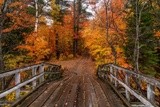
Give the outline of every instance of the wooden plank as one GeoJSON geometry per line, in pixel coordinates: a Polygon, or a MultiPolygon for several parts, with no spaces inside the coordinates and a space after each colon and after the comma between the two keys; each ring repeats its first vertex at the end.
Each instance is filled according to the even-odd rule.
{"type": "Polygon", "coordinates": [[[24,82],[19,84],[12,88],[5,91],[1,93],[0,94],[0,98],[2,98],[9,94],[10,93],[20,88],[33,81],[37,79],[43,75],[45,74],[43,73],[41,74],[40,74],[24,82]]]}
{"type": "Polygon", "coordinates": [[[36,68],[40,66],[44,66],[42,65],[47,66],[53,66],[61,68],[61,65],[57,65],[48,63],[44,62],[46,63],[41,63],[33,65],[32,65],[25,67],[20,68],[8,71],[7,71],[0,73],[0,78],[8,76],[21,72],[32,69],[32,68],[36,68]]]}
{"type": "Polygon", "coordinates": [[[77,78],[78,79],[74,80],[71,87],[72,87],[69,94],[68,93],[68,97],[66,101],[67,107],[75,107],[77,103],[77,101],[78,93],[77,93],[79,82],[79,78],[80,77],[76,76],[77,78]]]}
{"type": "MultiPolygon", "coordinates": [[[[118,70],[117,69],[113,69],[116,71],[114,71],[114,75],[117,79],[119,77],[117,76],[118,70]]],[[[114,84],[117,89],[118,83],[115,79],[115,83],[114,84]]]]}
{"type": "MultiPolygon", "coordinates": [[[[40,73],[44,73],[44,67],[45,66],[41,65],[39,71],[40,73]]],[[[41,84],[44,80],[44,75],[43,75],[39,78],[40,82],[41,84]]]]}
{"type": "MultiPolygon", "coordinates": [[[[36,80],[35,79],[32,83],[32,88],[35,89],[37,84],[36,80]]],[[[32,68],[32,76],[35,76],[36,74],[36,72],[37,68],[32,68]]]]}
{"type": "Polygon", "coordinates": [[[99,84],[95,79],[96,78],[94,78],[90,76],[91,81],[93,85],[96,95],[98,103],[98,106],[101,107],[111,107],[107,99],[107,97],[106,97],[104,92],[99,84]]]}
{"type": "Polygon", "coordinates": [[[47,89],[33,102],[29,107],[42,107],[44,104],[48,99],[51,95],[56,89],[60,84],[60,82],[55,82],[57,83],[54,82],[52,83],[51,83],[47,89]]]}
{"type": "Polygon", "coordinates": [[[150,85],[152,84],[147,84],[147,96],[148,100],[152,102],[153,104],[155,100],[155,95],[154,92],[155,94],[154,90],[154,86],[150,85]]]}
{"type": "MultiPolygon", "coordinates": [[[[102,89],[105,94],[105,96],[106,96],[108,101],[110,105],[110,107],[126,107],[131,107],[130,104],[126,104],[125,106],[124,105],[120,99],[119,96],[117,96],[118,91],[116,94],[112,91],[117,89],[112,89],[113,87],[112,85],[112,88],[110,87],[108,83],[109,83],[106,79],[103,83],[101,80],[97,79],[98,82],[102,88],[102,89]]],[[[126,99],[125,102],[126,103],[127,103],[126,99]]]]}
{"type": "Polygon", "coordinates": [[[32,101],[33,102],[46,90],[50,84],[51,83],[47,83],[45,84],[37,89],[37,90],[25,99],[19,106],[22,107],[28,107],[31,103],[32,105],[32,101]]]}
{"type": "Polygon", "coordinates": [[[85,96],[84,94],[85,100],[85,107],[92,107],[93,106],[91,97],[90,93],[91,91],[90,92],[89,86],[90,84],[89,83],[88,78],[85,74],[84,79],[84,92],[85,96]]]}
{"type": "Polygon", "coordinates": [[[133,95],[138,99],[144,104],[148,107],[155,107],[153,104],[144,97],[140,95],[135,91],[133,90],[124,83],[117,79],[118,78],[112,77],[115,79],[122,85],[124,85],[122,86],[126,88],[124,89],[126,89],[133,95]]]}
{"type": "Polygon", "coordinates": [[[91,102],[93,107],[98,107],[97,97],[95,92],[94,89],[93,84],[91,82],[89,74],[87,77],[89,77],[85,80],[88,82],[87,89],[88,87],[87,91],[89,94],[89,98],[90,96],[91,102]]]}
{"type": "MultiPolygon", "coordinates": [[[[130,87],[130,83],[129,76],[127,73],[125,76],[125,84],[129,87],[130,87]]],[[[130,94],[128,90],[126,88],[125,90],[125,94],[128,101],[129,103],[130,101],[130,94]]],[[[116,82],[116,79],[115,80],[116,82]]]]}
{"type": "Polygon", "coordinates": [[[113,77],[112,79],[113,72],[113,68],[114,67],[110,66],[110,78],[111,84],[113,81],[113,77]]]}
{"type": "Polygon", "coordinates": [[[85,107],[85,89],[84,91],[85,88],[84,75],[82,77],[82,74],[79,81],[78,94],[78,98],[77,107],[85,107]]]}
{"type": "Polygon", "coordinates": [[[63,80],[58,88],[57,86],[57,88],[54,92],[53,94],[52,92],[52,94],[48,100],[48,102],[47,100],[43,106],[44,107],[51,107],[56,106],[56,102],[58,101],[61,96],[61,95],[63,92],[63,91],[65,88],[69,83],[72,79],[74,77],[70,77],[68,80],[64,81],[63,80]]]}
{"type": "MultiPolygon", "coordinates": [[[[109,64],[108,66],[111,66],[119,70],[121,70],[127,73],[131,74],[140,79],[146,81],[146,82],[159,88],[160,88],[160,81],[155,78],[150,77],[142,74],[136,73],[132,71],[122,67],[117,66],[113,64],[109,64]]],[[[107,66],[107,65],[106,64],[106,66],[107,66]]]]}
{"type": "MultiPolygon", "coordinates": [[[[44,91],[48,89],[49,86],[53,86],[50,84],[57,82],[55,81],[47,83],[46,83],[42,86],[34,91],[34,93],[33,93],[28,97],[24,100],[20,106],[21,107],[27,107],[33,103],[41,94],[43,94],[44,91]]],[[[69,78],[67,77],[62,80],[65,81],[69,78]]],[[[16,107],[15,105],[14,107],[16,107]]],[[[39,106],[38,105],[38,107],[39,107],[39,106]]]]}
{"type": "Polygon", "coordinates": [[[55,106],[60,107],[61,107],[65,106],[70,92],[71,92],[73,82],[74,82],[73,78],[72,77],[72,81],[66,86],[61,95],[58,101],[55,102],[55,106]]]}
{"type": "MultiPolygon", "coordinates": [[[[20,73],[16,73],[15,76],[15,85],[18,85],[20,82],[20,73]]],[[[16,98],[17,100],[20,96],[20,88],[16,90],[16,98]]]]}
{"type": "Polygon", "coordinates": [[[0,78],[12,75],[18,73],[25,71],[30,69],[35,68],[41,65],[40,63],[39,65],[35,65],[27,67],[14,70],[1,73],[0,74],[0,78]]]}

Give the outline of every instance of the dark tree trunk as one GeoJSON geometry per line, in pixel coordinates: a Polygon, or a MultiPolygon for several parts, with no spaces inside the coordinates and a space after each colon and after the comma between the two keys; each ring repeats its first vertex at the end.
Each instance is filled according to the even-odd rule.
{"type": "Polygon", "coordinates": [[[77,0],[79,1],[77,3],[76,0],[74,0],[74,5],[73,3],[74,11],[73,9],[74,16],[74,20],[73,18],[74,23],[73,27],[74,25],[73,30],[74,30],[73,41],[73,52],[74,58],[76,56],[78,51],[78,47],[79,33],[79,29],[80,25],[79,27],[80,20],[81,10],[81,0],[77,0]]]}
{"type": "Polygon", "coordinates": [[[56,49],[56,58],[57,60],[61,57],[60,56],[59,43],[59,36],[56,32],[56,39],[55,43],[56,49]]]}
{"type": "MultiPolygon", "coordinates": [[[[8,9],[8,5],[13,1],[11,0],[4,0],[4,2],[1,10],[0,19],[0,72],[3,72],[4,70],[3,54],[2,49],[2,37],[3,31],[2,33],[4,23],[5,23],[6,14],[8,9]]],[[[6,89],[4,88],[5,86],[5,78],[1,78],[2,86],[2,90],[6,89]]]]}
{"type": "Polygon", "coordinates": [[[73,15],[74,20],[73,18],[74,23],[72,24],[74,24],[73,27],[73,34],[74,32],[73,37],[73,54],[75,58],[76,54],[76,45],[75,41],[76,33],[76,0],[74,0],[73,5],[73,10],[74,8],[73,13],[74,17],[73,15]]]}

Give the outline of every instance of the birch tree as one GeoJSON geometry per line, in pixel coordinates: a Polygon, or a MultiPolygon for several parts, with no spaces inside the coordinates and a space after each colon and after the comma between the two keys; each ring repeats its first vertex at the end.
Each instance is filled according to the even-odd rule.
{"type": "Polygon", "coordinates": [[[35,17],[35,26],[34,31],[37,32],[38,28],[39,17],[38,10],[38,0],[33,1],[35,2],[35,11],[36,9],[35,17]]]}
{"type": "MultiPolygon", "coordinates": [[[[103,0],[104,2],[105,9],[106,23],[106,38],[107,42],[109,45],[111,49],[114,59],[114,64],[118,63],[117,62],[117,52],[114,46],[113,41],[110,41],[109,38],[109,31],[111,23],[110,20],[111,22],[111,20],[109,16],[109,11],[111,14],[111,7],[112,9],[111,4],[112,1],[110,0],[103,0]]],[[[112,16],[112,18],[113,18],[113,17],[112,16]]]]}

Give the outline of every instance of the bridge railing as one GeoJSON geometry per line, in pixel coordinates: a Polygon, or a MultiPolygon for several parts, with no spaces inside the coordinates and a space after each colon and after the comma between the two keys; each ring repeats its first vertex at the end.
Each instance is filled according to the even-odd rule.
{"type": "MultiPolygon", "coordinates": [[[[39,64],[38,64],[30,66],[17,69],[5,72],[0,73],[0,79],[4,78],[7,79],[11,78],[11,81],[9,83],[9,88],[6,89],[0,92],[0,106],[4,105],[6,102],[6,98],[9,94],[13,93],[15,94],[14,97],[15,100],[23,97],[22,94],[31,92],[33,90],[47,81],[52,79],[56,79],[56,78],[61,76],[61,66],[48,63],[41,63],[39,64]],[[52,76],[52,77],[49,76],[53,75],[52,76]]],[[[11,101],[10,103],[12,103],[11,101]]]]}
{"type": "Polygon", "coordinates": [[[137,107],[139,105],[147,107],[159,107],[160,105],[160,81],[155,79],[156,78],[149,77],[142,74],[136,73],[133,71],[126,69],[122,67],[117,66],[113,64],[105,64],[98,67],[98,75],[101,79],[109,81],[114,89],[118,91],[122,96],[128,102],[129,106],[133,106],[137,107]]]}

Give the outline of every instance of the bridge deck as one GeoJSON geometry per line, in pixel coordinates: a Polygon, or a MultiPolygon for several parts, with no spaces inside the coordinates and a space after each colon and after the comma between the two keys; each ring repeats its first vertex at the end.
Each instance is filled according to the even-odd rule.
{"type": "Polygon", "coordinates": [[[21,103],[20,107],[124,107],[123,103],[122,103],[116,95],[107,84],[105,84],[102,82],[94,75],[95,73],[94,65],[90,60],[86,59],[80,59],[78,60],[70,61],[59,63],[67,69],[64,74],[64,78],[59,81],[50,82],[40,87],[40,88],[21,103]]]}

